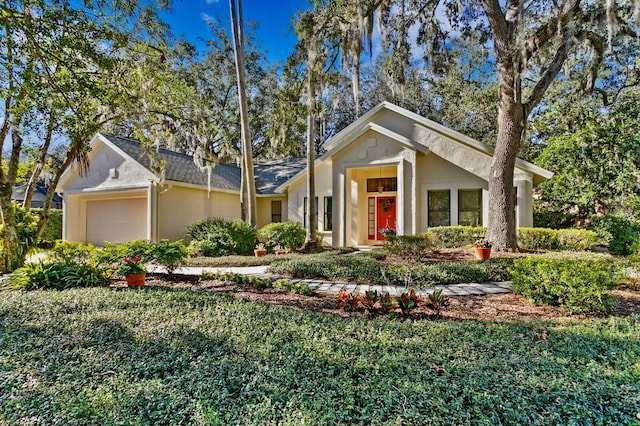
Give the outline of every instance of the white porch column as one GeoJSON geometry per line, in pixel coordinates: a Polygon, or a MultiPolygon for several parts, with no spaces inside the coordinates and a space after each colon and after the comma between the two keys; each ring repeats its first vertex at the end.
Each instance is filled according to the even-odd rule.
{"type": "Polygon", "coordinates": [[[515,180],[515,186],[517,189],[516,212],[516,227],[533,227],[533,187],[532,182],[525,180],[515,180]]]}
{"type": "Polygon", "coordinates": [[[147,189],[147,240],[155,242],[159,242],[158,237],[158,229],[157,186],[156,182],[150,180],[147,189]]]}

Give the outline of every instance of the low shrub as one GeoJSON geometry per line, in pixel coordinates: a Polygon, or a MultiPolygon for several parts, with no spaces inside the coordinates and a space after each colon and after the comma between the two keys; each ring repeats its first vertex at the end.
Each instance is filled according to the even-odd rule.
{"type": "Polygon", "coordinates": [[[275,274],[289,275],[301,278],[309,277],[328,280],[337,279],[351,281],[383,283],[381,271],[385,266],[379,262],[369,257],[356,254],[351,256],[319,257],[306,256],[301,258],[282,261],[275,260],[268,269],[275,274]]]}
{"type": "Polygon", "coordinates": [[[384,248],[387,254],[402,260],[413,262],[424,260],[427,256],[437,245],[437,235],[427,234],[421,235],[394,235],[388,236],[384,244],[384,248]]]}
{"type": "Polygon", "coordinates": [[[535,303],[563,307],[570,313],[588,313],[601,314],[610,312],[613,307],[613,300],[607,292],[617,287],[618,283],[618,265],[604,256],[568,256],[564,254],[554,254],[554,256],[534,256],[526,258],[519,258],[514,261],[512,276],[514,292],[527,296],[535,303]]]}
{"type": "Polygon", "coordinates": [[[518,228],[517,233],[518,245],[520,249],[532,251],[537,250],[559,250],[576,251],[591,250],[594,245],[598,242],[598,237],[596,233],[590,230],[574,229],[562,229],[558,230],[545,228],[518,228]]]}
{"type": "Polygon", "coordinates": [[[294,251],[300,248],[305,243],[306,232],[303,226],[298,222],[281,222],[279,223],[271,223],[260,229],[258,233],[260,241],[264,244],[268,251],[273,251],[277,246],[294,251]]]}
{"type": "MultiPolygon", "coordinates": [[[[347,311],[363,311],[370,315],[387,315],[391,318],[397,314],[404,316],[410,316],[413,312],[423,301],[416,293],[414,289],[410,289],[409,292],[404,292],[398,296],[393,297],[388,293],[380,293],[376,291],[367,291],[363,294],[354,293],[345,291],[340,291],[337,296],[340,303],[341,307],[347,311]]],[[[436,298],[432,299],[437,302],[427,304],[430,308],[435,310],[437,315],[440,315],[442,309],[449,305],[449,298],[443,294],[442,290],[438,290],[436,298]]]]}
{"type": "Polygon", "coordinates": [[[200,221],[195,223],[188,228],[187,235],[191,241],[189,249],[192,253],[201,256],[248,255],[252,253],[257,241],[257,234],[255,228],[241,220],[228,220],[220,218],[210,218],[204,221],[200,221]]]}
{"type": "Polygon", "coordinates": [[[295,294],[309,295],[313,293],[313,291],[306,282],[300,282],[302,281],[294,282],[287,279],[279,279],[272,282],[273,288],[283,289],[287,290],[295,294]]]}
{"type": "Polygon", "coordinates": [[[632,253],[631,246],[638,237],[640,233],[640,223],[636,220],[632,218],[613,215],[606,215],[606,216],[595,218],[592,223],[592,228],[609,246],[610,251],[615,254],[627,255],[632,253]]]}
{"type": "Polygon", "coordinates": [[[598,242],[598,237],[595,231],[579,229],[559,229],[558,231],[557,243],[557,247],[559,250],[574,251],[578,251],[591,250],[598,242]]]}
{"type": "Polygon", "coordinates": [[[494,259],[484,262],[467,261],[463,262],[445,262],[426,265],[419,263],[408,265],[400,265],[388,264],[378,261],[366,253],[349,256],[326,257],[322,258],[304,257],[282,261],[274,261],[269,269],[272,273],[302,278],[313,278],[331,280],[340,280],[381,284],[422,286],[434,283],[449,283],[503,281],[510,279],[509,267],[513,264],[513,259],[494,259]]]}
{"type": "Polygon", "coordinates": [[[544,228],[523,228],[517,228],[517,239],[519,248],[523,250],[553,250],[557,249],[557,231],[552,229],[544,228]]]}
{"type": "Polygon", "coordinates": [[[19,290],[26,290],[47,289],[62,290],[75,287],[92,287],[105,285],[107,281],[106,275],[100,269],[88,264],[44,262],[26,264],[24,267],[18,269],[9,275],[8,283],[3,287],[4,289],[19,290]]]}
{"type": "Polygon", "coordinates": [[[161,266],[165,267],[168,272],[171,273],[177,268],[184,265],[188,256],[188,250],[181,241],[172,242],[168,240],[161,240],[161,242],[153,247],[151,254],[152,254],[153,262],[161,266]]]}
{"type": "Polygon", "coordinates": [[[443,226],[441,227],[436,227],[428,228],[425,234],[434,236],[438,248],[456,248],[471,245],[475,240],[485,237],[486,227],[453,226],[443,226]]]}

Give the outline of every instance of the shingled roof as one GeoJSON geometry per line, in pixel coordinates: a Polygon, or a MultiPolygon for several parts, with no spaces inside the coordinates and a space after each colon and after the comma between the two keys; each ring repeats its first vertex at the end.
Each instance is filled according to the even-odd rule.
{"type": "MultiPolygon", "coordinates": [[[[305,158],[292,158],[281,160],[274,160],[255,163],[254,168],[256,183],[256,191],[260,194],[275,194],[275,189],[306,166],[305,158]]],[[[160,159],[167,161],[164,171],[166,180],[192,184],[207,187],[208,183],[207,171],[201,171],[195,164],[192,156],[164,149],[160,149],[158,153],[160,159]]],[[[236,164],[222,164],[218,163],[211,170],[211,188],[239,191],[241,180],[241,170],[236,164]]],[[[111,135],[102,135],[108,140],[148,170],[152,171],[150,167],[150,158],[139,142],[111,135]]]]}

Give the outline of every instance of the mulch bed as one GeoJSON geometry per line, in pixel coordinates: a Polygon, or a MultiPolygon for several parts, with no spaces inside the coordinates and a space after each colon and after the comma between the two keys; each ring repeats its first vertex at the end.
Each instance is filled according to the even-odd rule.
{"type": "MultiPolygon", "coordinates": [[[[341,317],[353,317],[365,315],[359,312],[347,312],[341,308],[335,294],[318,292],[310,296],[297,295],[278,289],[259,289],[252,285],[214,280],[202,280],[193,276],[176,276],[172,278],[162,275],[152,275],[147,277],[146,285],[164,287],[230,293],[239,300],[261,302],[284,307],[333,315],[341,317]]],[[[584,315],[567,316],[560,308],[548,306],[538,306],[530,304],[527,298],[511,293],[480,296],[452,296],[450,305],[442,311],[441,318],[458,320],[503,321],[536,320],[564,320],[585,319],[584,315]]],[[[618,307],[614,315],[621,316],[640,314],[640,292],[626,288],[622,288],[612,292],[613,297],[618,301],[618,307]]],[[[433,320],[437,318],[432,310],[421,306],[413,313],[412,318],[433,320]]],[[[112,286],[125,288],[126,284],[123,280],[114,282],[112,286]]]]}

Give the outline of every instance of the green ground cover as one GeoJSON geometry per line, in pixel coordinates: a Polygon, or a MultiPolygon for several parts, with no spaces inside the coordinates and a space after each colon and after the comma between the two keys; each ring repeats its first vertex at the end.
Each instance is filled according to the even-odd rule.
{"type": "Polygon", "coordinates": [[[607,424],[640,424],[640,317],[553,322],[395,321],[340,318],[259,303],[237,301],[233,296],[202,291],[154,288],[138,290],[95,288],[60,291],[0,292],[0,424],[436,424],[607,424]]]}

